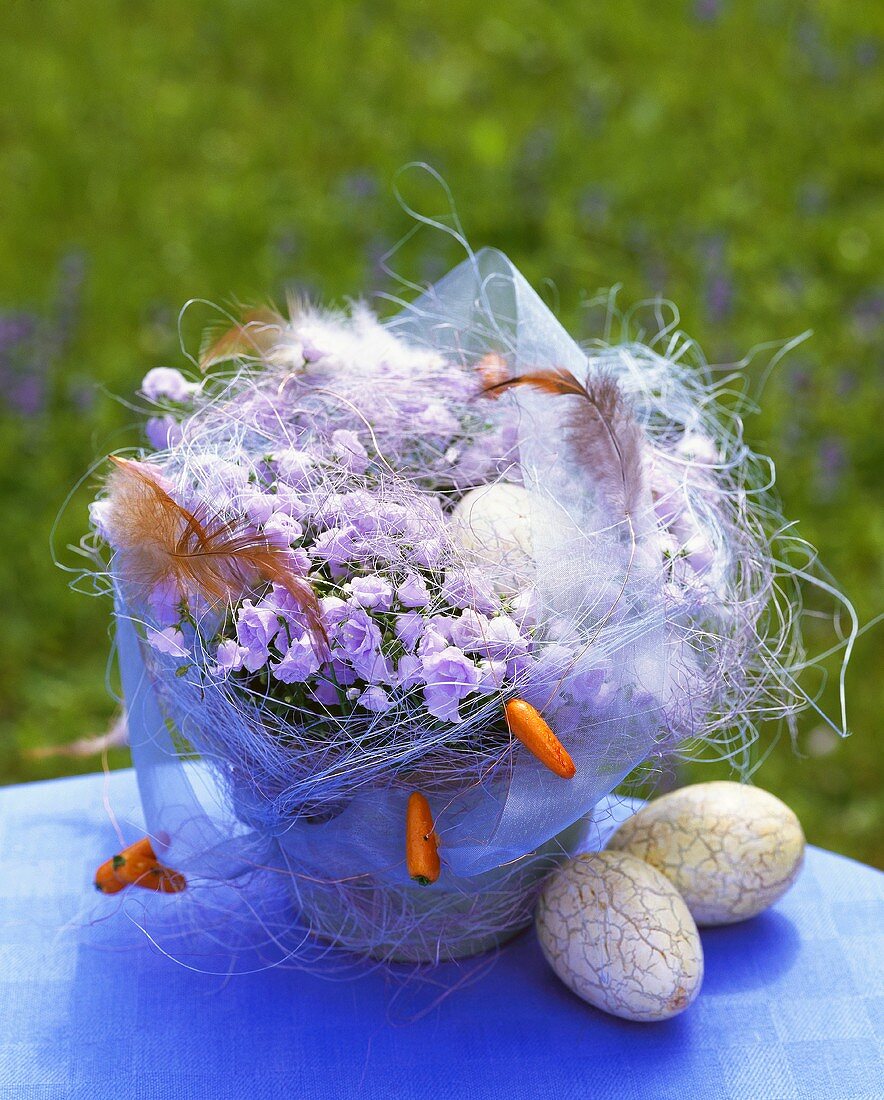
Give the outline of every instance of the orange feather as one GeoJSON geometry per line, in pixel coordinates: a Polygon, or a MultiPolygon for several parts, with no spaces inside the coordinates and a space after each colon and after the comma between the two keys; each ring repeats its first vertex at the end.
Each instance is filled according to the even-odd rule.
{"type": "Polygon", "coordinates": [[[263,535],[247,529],[245,522],[228,520],[205,509],[191,511],[176,502],[166,488],[162,473],[155,465],[110,456],[116,467],[108,481],[110,507],[107,522],[111,543],[124,555],[125,577],[146,595],[160,582],[173,580],[185,600],[195,592],[213,604],[234,601],[261,582],[275,583],[285,587],[302,610],[313,637],[325,646],[327,642],[319,602],[309,582],[290,568],[286,554],[263,535]]]}
{"type": "Polygon", "coordinates": [[[279,342],[281,334],[286,324],[285,319],[276,311],[267,307],[260,307],[244,312],[241,322],[222,331],[220,335],[208,341],[201,351],[199,366],[204,371],[215,364],[242,356],[261,356],[270,351],[279,342]]]}
{"type": "Polygon", "coordinates": [[[561,368],[552,369],[528,373],[502,380],[486,387],[484,393],[493,398],[510,389],[521,386],[530,386],[543,392],[559,395],[573,395],[586,397],[585,389],[570,372],[561,368]]]}

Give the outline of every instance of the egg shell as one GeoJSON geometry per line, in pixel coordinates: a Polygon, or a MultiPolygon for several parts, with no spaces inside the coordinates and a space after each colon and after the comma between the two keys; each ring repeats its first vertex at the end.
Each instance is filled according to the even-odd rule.
{"type": "Polygon", "coordinates": [[[637,1021],[660,1021],[676,1015],[689,1006],[699,991],[703,976],[703,952],[697,928],[685,904],[668,880],[651,866],[628,854],[607,851],[578,856],[555,871],[543,889],[536,915],[536,929],[543,953],[558,977],[583,1000],[615,1016],[637,1021]]]}
{"type": "Polygon", "coordinates": [[[697,923],[702,926],[728,924],[751,918],[778,900],[793,884],[803,863],[805,839],[797,816],[783,802],[764,790],[735,782],[721,781],[692,785],[657,798],[624,823],[609,842],[608,849],[631,853],[663,872],[683,896],[697,923]]]}
{"type": "Polygon", "coordinates": [[[520,486],[507,483],[495,483],[471,490],[465,494],[451,514],[451,534],[470,559],[488,575],[498,593],[506,595],[518,592],[530,584],[534,574],[532,527],[532,514],[545,501],[520,486]]]}

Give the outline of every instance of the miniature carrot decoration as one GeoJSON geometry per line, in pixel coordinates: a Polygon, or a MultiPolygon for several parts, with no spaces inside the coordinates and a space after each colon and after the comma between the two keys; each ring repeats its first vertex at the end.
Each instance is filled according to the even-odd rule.
{"type": "Polygon", "coordinates": [[[97,870],[94,879],[94,884],[97,890],[105,894],[114,894],[122,890],[127,885],[116,876],[113,863],[121,857],[116,856],[104,862],[97,870]]]}
{"type": "Polygon", "coordinates": [[[438,853],[438,842],[434,829],[434,822],[429,804],[425,796],[419,792],[413,792],[409,797],[406,816],[406,860],[408,872],[411,878],[421,885],[428,885],[436,881],[440,874],[440,861],[438,853]]]}
{"type": "Polygon", "coordinates": [[[145,837],[126,848],[101,865],[95,875],[95,886],[101,893],[114,894],[130,884],[164,893],[175,893],[186,889],[186,880],[181,874],[160,864],[157,859],[149,838],[145,837]]]}
{"type": "Polygon", "coordinates": [[[505,714],[510,731],[540,762],[555,774],[564,779],[571,779],[576,773],[576,767],[567,751],[537,709],[523,699],[515,698],[508,701],[505,706],[505,714]]]}

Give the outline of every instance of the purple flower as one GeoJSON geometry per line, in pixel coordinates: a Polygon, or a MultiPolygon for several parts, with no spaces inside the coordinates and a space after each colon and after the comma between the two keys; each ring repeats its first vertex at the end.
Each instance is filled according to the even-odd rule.
{"type": "Polygon", "coordinates": [[[359,438],[356,432],[340,428],[332,433],[332,441],[333,451],[345,467],[353,473],[360,474],[365,471],[369,463],[368,453],[359,438]]]}
{"type": "Polygon", "coordinates": [[[387,611],[391,607],[393,598],[393,587],[380,576],[373,574],[365,577],[354,577],[351,583],[351,588],[354,601],[363,608],[387,611]]]}
{"type": "Polygon", "coordinates": [[[277,493],[275,497],[275,512],[284,513],[299,521],[308,514],[309,509],[307,504],[297,492],[287,485],[281,483],[277,484],[277,493]]]}
{"type": "Polygon", "coordinates": [[[451,641],[466,652],[475,652],[481,648],[490,620],[485,616],[468,608],[453,620],[450,632],[451,641]]]}
{"type": "Polygon", "coordinates": [[[247,651],[232,640],[225,640],[220,643],[217,649],[214,667],[209,670],[212,675],[223,677],[242,668],[247,651]]]}
{"type": "Polygon", "coordinates": [[[306,550],[302,548],[287,548],[281,555],[286,561],[290,570],[295,572],[303,576],[307,576],[312,568],[311,560],[306,550]]]}
{"type": "Polygon", "coordinates": [[[407,690],[423,682],[423,665],[421,659],[411,654],[405,654],[398,662],[396,673],[396,680],[401,689],[407,690]]]}
{"type": "Polygon", "coordinates": [[[353,669],[335,658],[322,666],[317,677],[313,682],[310,691],[313,697],[327,707],[341,703],[342,690],[355,682],[356,676],[353,669]]]}
{"type": "MultiPolygon", "coordinates": [[[[588,667],[582,666],[576,670],[572,670],[568,680],[568,691],[584,711],[588,704],[594,714],[601,714],[613,700],[613,693],[610,686],[606,686],[607,670],[603,667],[588,667]]],[[[565,670],[572,663],[573,657],[566,652],[563,656],[565,670]]]]}
{"type": "Polygon", "coordinates": [[[199,389],[199,383],[189,383],[179,370],[171,368],[158,367],[148,371],[142,382],[140,392],[151,401],[166,399],[176,402],[184,402],[189,400],[195,391],[199,389]]]}
{"type": "Polygon", "coordinates": [[[390,678],[391,669],[384,655],[380,652],[381,642],[381,633],[374,621],[363,609],[345,606],[345,615],[339,618],[330,631],[336,655],[349,664],[358,676],[369,682],[374,682],[390,678]]]}
{"type": "Polygon", "coordinates": [[[693,571],[699,575],[707,571],[715,560],[715,553],[714,549],[704,535],[699,531],[691,537],[684,545],[685,559],[693,571]]]}
{"type": "Polygon", "coordinates": [[[424,697],[427,708],[435,717],[455,723],[461,722],[458,702],[477,688],[482,679],[482,675],[476,665],[457,647],[451,646],[422,660],[425,684],[424,697]]]}
{"type": "Polygon", "coordinates": [[[247,599],[240,610],[236,627],[238,644],[246,651],[243,660],[243,666],[253,673],[267,663],[269,655],[269,648],[280,631],[281,627],[275,608],[256,604],[247,599]]]}
{"type": "Polygon", "coordinates": [[[264,525],[264,533],[273,544],[285,548],[302,537],[303,533],[303,527],[297,520],[282,512],[275,512],[264,525]]]}
{"type": "Polygon", "coordinates": [[[671,528],[677,523],[683,513],[685,505],[684,494],[680,487],[668,478],[664,480],[657,476],[654,481],[654,506],[656,517],[659,523],[666,527],[671,528]]]}
{"type": "Polygon", "coordinates": [[[178,586],[174,579],[170,577],[163,580],[154,585],[148,597],[148,602],[151,613],[159,626],[164,627],[174,626],[180,620],[182,599],[178,586]]]}
{"type": "Polygon", "coordinates": [[[184,643],[184,637],[181,631],[174,627],[167,627],[161,630],[147,628],[146,637],[149,645],[158,652],[179,658],[188,656],[184,643]]]}
{"type": "Polygon", "coordinates": [[[487,657],[505,660],[524,655],[528,651],[529,641],[522,636],[517,625],[509,616],[499,615],[490,619],[467,608],[454,622],[451,629],[451,640],[466,652],[477,653],[487,657]]]}
{"type": "Polygon", "coordinates": [[[435,616],[425,621],[423,632],[418,647],[418,652],[422,657],[437,653],[450,646],[451,642],[451,620],[441,616],[435,616]]]}
{"type": "Polygon", "coordinates": [[[458,420],[445,405],[438,401],[431,401],[421,412],[417,417],[415,423],[420,432],[440,436],[449,437],[458,432],[460,427],[458,420]]]}
{"type": "Polygon", "coordinates": [[[511,604],[511,614],[513,619],[518,625],[521,631],[526,631],[536,624],[537,619],[536,590],[532,587],[522,591],[515,596],[511,604]]]}
{"type": "Polygon", "coordinates": [[[500,602],[489,580],[474,570],[450,569],[446,572],[441,595],[451,605],[458,608],[470,608],[481,612],[492,613],[500,608],[500,602]]]}
{"type": "Polygon", "coordinates": [[[499,691],[507,675],[508,670],[506,661],[498,660],[485,660],[478,663],[478,669],[481,677],[475,689],[479,694],[489,694],[499,691]]]}
{"type": "Polygon", "coordinates": [[[334,706],[340,702],[340,695],[339,690],[335,683],[327,677],[322,676],[315,681],[310,690],[311,696],[325,706],[334,706]]]}
{"type": "Polygon", "coordinates": [[[508,616],[500,614],[492,618],[476,651],[485,656],[491,658],[511,660],[526,655],[530,642],[522,636],[516,623],[508,616]]]}
{"type": "Polygon", "coordinates": [[[360,694],[357,700],[358,704],[371,712],[382,713],[390,709],[392,703],[389,694],[383,688],[376,686],[371,686],[360,694]]]}
{"type": "MultiPolygon", "coordinates": [[[[457,486],[462,488],[478,485],[487,481],[496,464],[498,454],[506,450],[499,433],[489,433],[462,450],[455,448],[452,457],[455,463],[451,478],[457,486]]],[[[504,464],[499,472],[503,472],[508,464],[504,464]]]]}
{"type": "Polygon", "coordinates": [[[155,450],[165,450],[175,446],[182,440],[182,432],[181,425],[171,416],[165,415],[161,417],[150,417],[145,424],[145,433],[149,444],[155,450]]]}
{"type": "Polygon", "coordinates": [[[343,494],[337,493],[329,493],[323,487],[318,494],[320,498],[315,509],[316,520],[334,527],[343,518],[359,532],[365,534],[373,533],[379,529],[379,502],[369,493],[360,490],[343,494]]]}
{"type": "Polygon", "coordinates": [[[309,636],[305,633],[294,639],[288,649],[279,662],[270,666],[273,677],[284,683],[302,683],[320,668],[320,664],[309,636]]]}
{"type": "Polygon", "coordinates": [[[435,569],[445,556],[446,548],[443,538],[429,537],[416,542],[412,550],[411,559],[414,564],[429,569],[435,569]]]}
{"type": "Polygon", "coordinates": [[[424,617],[416,611],[410,611],[398,616],[395,625],[395,631],[399,639],[407,650],[413,650],[423,634],[425,623],[424,617]]]}
{"type": "Polygon", "coordinates": [[[294,489],[301,489],[309,486],[311,476],[315,470],[316,462],[314,457],[303,451],[294,448],[290,448],[276,454],[275,459],[278,478],[294,489]]]}
{"type": "Polygon", "coordinates": [[[356,682],[357,675],[353,669],[342,661],[335,657],[333,657],[327,666],[329,674],[336,683],[341,686],[347,686],[356,682]]]}
{"type": "Polygon", "coordinates": [[[358,558],[359,552],[359,546],[358,533],[354,527],[349,525],[345,527],[335,527],[323,532],[318,536],[310,549],[314,557],[327,562],[331,565],[342,565],[358,558]]]}
{"type": "Polygon", "coordinates": [[[232,507],[235,499],[240,499],[244,492],[250,489],[248,470],[234,462],[221,457],[217,454],[205,454],[196,459],[192,465],[191,472],[193,479],[200,484],[199,499],[209,501],[219,508],[232,507]]]}
{"type": "Polygon", "coordinates": [[[506,661],[506,674],[508,679],[514,680],[520,677],[530,669],[534,663],[534,658],[526,652],[509,655],[506,661]]]}
{"type": "Polygon", "coordinates": [[[276,498],[272,495],[259,492],[254,492],[247,495],[241,503],[241,508],[255,525],[267,524],[276,507],[276,498]]]}
{"type": "Polygon", "coordinates": [[[427,606],[430,601],[429,593],[424,579],[418,574],[412,574],[398,586],[396,594],[400,604],[408,608],[418,608],[427,606]]]}

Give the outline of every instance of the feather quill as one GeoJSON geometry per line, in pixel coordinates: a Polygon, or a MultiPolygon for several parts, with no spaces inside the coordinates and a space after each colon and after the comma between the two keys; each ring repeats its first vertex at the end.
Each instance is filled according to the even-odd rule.
{"type": "Polygon", "coordinates": [[[646,488],[643,455],[643,432],[615,379],[606,374],[600,374],[583,385],[567,370],[560,368],[525,373],[486,388],[485,393],[492,397],[517,386],[527,386],[551,395],[579,398],[574,403],[567,422],[568,439],[580,460],[592,473],[593,479],[613,512],[633,518],[642,508],[646,488]]]}
{"type": "Polygon", "coordinates": [[[234,601],[262,582],[279,584],[288,591],[301,610],[315,644],[323,651],[328,647],[319,602],[308,580],[293,571],[283,550],[271,543],[267,537],[248,529],[245,523],[226,519],[205,508],[189,510],[173,499],[157,466],[110,456],[116,468],[108,478],[109,508],[106,522],[111,544],[125,556],[126,577],[146,595],[159,583],[172,581],[189,605],[197,594],[213,605],[234,601]]]}

